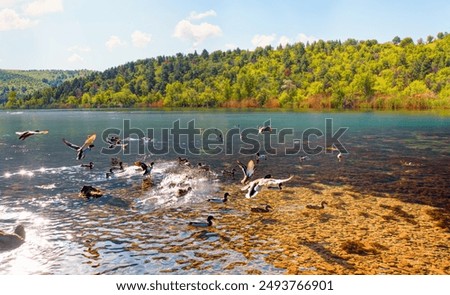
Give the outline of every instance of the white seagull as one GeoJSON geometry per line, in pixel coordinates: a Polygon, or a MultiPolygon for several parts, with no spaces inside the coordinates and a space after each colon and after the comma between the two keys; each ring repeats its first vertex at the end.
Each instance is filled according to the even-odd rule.
{"type": "Polygon", "coordinates": [[[260,178],[253,181],[249,183],[240,189],[243,191],[247,190],[247,192],[245,196],[247,198],[252,198],[256,196],[263,187],[278,186],[283,183],[289,181],[293,178],[293,176],[289,176],[291,177],[284,179],[264,178],[260,178]]]}

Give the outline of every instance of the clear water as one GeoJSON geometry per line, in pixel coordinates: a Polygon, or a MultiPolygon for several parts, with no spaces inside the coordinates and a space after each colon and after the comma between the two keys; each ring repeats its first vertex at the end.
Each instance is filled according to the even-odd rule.
{"type": "MultiPolygon", "coordinates": [[[[227,235],[226,225],[220,223],[220,217],[224,215],[235,216],[237,226],[241,218],[246,218],[248,212],[238,206],[208,204],[205,200],[212,197],[220,197],[225,191],[238,185],[242,173],[238,170],[235,179],[221,175],[223,169],[238,168],[235,160],[247,161],[254,156],[238,154],[238,149],[247,145],[237,140],[233,147],[234,154],[211,155],[204,149],[199,155],[185,154],[195,166],[199,161],[211,166],[211,174],[177,164],[178,155],[171,147],[174,139],[161,137],[161,128],[171,128],[178,119],[182,128],[191,120],[195,120],[195,126],[202,129],[215,128],[224,132],[237,126],[241,128],[256,128],[268,120],[278,131],[284,128],[292,128],[294,134],[288,136],[285,143],[274,144],[277,154],[269,157],[257,171],[257,177],[268,173],[279,176],[298,175],[292,186],[307,186],[314,182],[332,185],[351,185],[354,189],[374,194],[387,193],[406,200],[413,195],[420,195],[415,201],[439,207],[450,194],[450,116],[418,113],[309,113],[281,112],[181,111],[4,111],[0,115],[0,230],[11,231],[19,223],[24,224],[27,234],[26,243],[14,250],[0,253],[0,274],[244,274],[251,269],[267,274],[282,274],[285,269],[275,267],[264,259],[266,253],[255,250],[250,256],[229,244],[242,237],[227,235]],[[336,152],[311,155],[307,167],[299,170],[299,156],[305,154],[286,155],[282,152],[309,127],[325,132],[325,118],[333,118],[333,133],[340,127],[349,127],[340,140],[349,153],[345,157],[345,162],[336,169],[336,152]],[[111,157],[99,151],[108,145],[101,138],[102,131],[113,128],[123,130],[124,120],[129,120],[131,128],[144,130],[154,128],[154,143],[158,147],[168,144],[169,152],[162,155],[151,154],[142,141],[130,141],[129,154],[116,154],[125,164],[126,170],[107,179],[104,173],[109,170],[111,157]],[[97,133],[96,147],[81,161],[75,160],[75,152],[62,143],[62,137],[81,146],[88,134],[97,133]],[[152,173],[153,187],[144,186],[142,174],[132,163],[140,160],[155,161],[152,173]],[[105,191],[106,195],[101,198],[88,201],[79,196],[82,185],[92,185],[105,191]],[[210,214],[215,216],[219,221],[214,227],[205,229],[190,228],[187,224],[189,220],[203,220],[210,214]],[[21,142],[15,132],[34,129],[49,130],[49,134],[33,136],[21,142]],[[415,167],[416,173],[409,173],[407,182],[401,177],[405,167],[415,167]],[[177,196],[177,191],[189,187],[193,189],[184,196],[177,196]],[[90,170],[79,165],[90,161],[94,162],[94,169],[90,170]],[[226,267],[235,262],[236,267],[226,267]]],[[[324,136],[310,138],[310,146],[325,146],[324,136]]],[[[243,193],[233,198],[237,204],[247,202],[243,193]]],[[[263,136],[255,135],[255,140],[263,145],[263,136]]],[[[201,146],[201,137],[196,137],[193,144],[201,146]]],[[[254,243],[273,243],[276,249],[276,241],[258,241],[254,243]]],[[[182,138],[181,147],[185,147],[190,143],[182,138]]]]}

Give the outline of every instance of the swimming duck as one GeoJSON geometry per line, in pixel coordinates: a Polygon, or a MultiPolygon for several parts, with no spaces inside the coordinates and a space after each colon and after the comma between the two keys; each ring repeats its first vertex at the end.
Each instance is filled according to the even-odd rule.
{"type": "Polygon", "coordinates": [[[308,156],[300,156],[299,158],[300,162],[302,162],[306,161],[310,159],[308,156]]]}
{"type": "Polygon", "coordinates": [[[114,168],[110,168],[109,172],[106,172],[106,177],[107,179],[111,177],[113,174],[114,176],[114,168]]]}
{"type": "Polygon", "coordinates": [[[136,166],[137,166],[141,167],[144,172],[143,175],[145,176],[150,174],[154,165],[154,162],[151,162],[148,166],[146,163],[139,161],[138,161],[133,164],[136,166]]]}
{"type": "Polygon", "coordinates": [[[267,155],[260,154],[258,151],[256,154],[256,163],[259,163],[259,160],[267,160],[267,155]]]}
{"type": "Polygon", "coordinates": [[[189,193],[192,189],[192,187],[189,187],[185,189],[178,189],[177,194],[178,198],[179,197],[183,196],[189,193]]]}
{"type": "Polygon", "coordinates": [[[283,183],[289,181],[293,178],[293,176],[289,176],[291,177],[284,179],[264,178],[260,178],[253,181],[248,184],[242,188],[241,189],[242,191],[247,190],[247,192],[245,196],[247,198],[251,198],[255,197],[264,186],[268,187],[273,186],[279,186],[280,183],[283,183]]]}
{"type": "Polygon", "coordinates": [[[325,209],[325,205],[327,205],[329,204],[325,201],[323,201],[319,204],[321,205],[312,205],[310,204],[306,205],[306,208],[311,209],[325,209]]]}
{"type": "Polygon", "coordinates": [[[62,139],[65,144],[71,148],[76,150],[77,151],[77,155],[76,159],[79,160],[83,159],[85,156],[85,154],[86,152],[91,150],[94,146],[93,142],[94,142],[96,138],[96,134],[92,134],[87,138],[82,146],[79,146],[71,143],[63,138],[64,139],[62,139]]]}
{"type": "Polygon", "coordinates": [[[266,204],[264,208],[257,207],[251,208],[251,212],[260,213],[267,213],[271,211],[271,209],[273,209],[270,205],[266,204]]]}
{"type": "Polygon", "coordinates": [[[200,163],[197,164],[199,165],[197,165],[199,169],[206,171],[210,171],[210,166],[200,163]]]}
{"type": "Polygon", "coordinates": [[[6,233],[2,231],[0,231],[0,252],[3,251],[7,251],[12,250],[18,247],[24,243],[25,241],[25,231],[23,225],[19,225],[15,228],[14,233],[6,233]]]}
{"type": "Polygon", "coordinates": [[[190,167],[191,165],[188,159],[186,158],[184,158],[178,157],[178,162],[180,165],[184,165],[190,167]]]}
{"type": "Polygon", "coordinates": [[[255,169],[255,164],[253,160],[250,160],[246,166],[238,160],[236,161],[243,172],[244,173],[244,177],[241,181],[242,184],[244,184],[249,181],[249,179],[253,176],[255,169]]]}
{"type": "Polygon", "coordinates": [[[215,203],[226,203],[228,201],[228,197],[231,195],[227,192],[225,192],[223,198],[223,199],[212,198],[207,200],[208,202],[215,203]]]}
{"type": "Polygon", "coordinates": [[[85,186],[87,185],[83,186],[81,190],[80,189],[80,194],[88,199],[97,198],[103,196],[103,192],[99,189],[91,186],[85,186]]]}
{"type": "Polygon", "coordinates": [[[41,130],[36,130],[32,131],[28,130],[28,131],[15,132],[19,137],[20,140],[24,140],[29,137],[33,135],[44,134],[48,134],[48,130],[44,130],[40,131],[41,130]]]}
{"type": "Polygon", "coordinates": [[[189,222],[189,225],[197,227],[207,227],[212,226],[212,221],[214,218],[215,217],[211,216],[211,215],[207,217],[207,222],[189,222]]]}
{"type": "Polygon", "coordinates": [[[94,166],[94,163],[93,162],[89,162],[89,164],[82,164],[79,166],[83,167],[88,168],[92,170],[94,166]]]}

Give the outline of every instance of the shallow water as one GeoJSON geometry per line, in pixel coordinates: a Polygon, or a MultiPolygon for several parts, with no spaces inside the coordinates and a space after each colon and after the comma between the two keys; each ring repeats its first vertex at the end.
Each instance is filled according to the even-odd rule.
{"type": "MultiPolygon", "coordinates": [[[[12,251],[0,253],[0,274],[244,274],[249,273],[282,274],[287,270],[266,260],[269,253],[251,245],[269,245],[271,250],[279,248],[277,240],[262,240],[255,236],[248,236],[248,228],[239,228],[240,221],[249,218],[249,204],[258,204],[257,198],[248,201],[237,188],[242,175],[235,160],[246,162],[255,156],[239,154],[238,149],[249,146],[234,136],[233,153],[210,155],[210,149],[200,149],[199,155],[180,155],[190,159],[194,168],[178,165],[173,136],[164,138],[160,129],[172,127],[178,119],[182,128],[195,119],[195,126],[203,132],[208,128],[224,132],[234,128],[257,128],[269,120],[276,131],[272,138],[277,153],[258,163],[255,178],[270,174],[277,178],[296,176],[287,186],[304,186],[320,194],[319,183],[334,186],[350,185],[355,191],[391,196],[407,202],[423,203],[442,209],[450,194],[450,117],[417,113],[327,113],[195,111],[184,112],[144,111],[34,111],[9,112],[0,112],[0,230],[11,231],[19,222],[26,227],[26,243],[12,251]],[[333,118],[333,134],[340,127],[349,127],[339,140],[348,152],[340,163],[332,151],[311,155],[307,161],[299,162],[299,156],[305,155],[304,150],[289,156],[283,152],[292,147],[294,138],[301,139],[303,132],[309,128],[326,131],[325,118],[333,118]],[[105,155],[100,150],[108,145],[102,139],[102,131],[114,128],[124,131],[124,119],[134,133],[153,127],[153,142],[158,149],[167,144],[170,152],[163,154],[151,153],[144,142],[136,140],[137,134],[132,134],[128,154],[105,155]],[[62,143],[62,137],[81,146],[88,134],[97,133],[96,147],[81,161],[75,160],[75,152],[62,143]],[[91,185],[105,191],[105,197],[87,201],[78,195],[82,185],[91,185]],[[156,162],[151,175],[152,185],[143,182],[142,172],[132,164],[136,161],[156,162]],[[110,178],[104,176],[110,166],[111,157],[119,157],[127,168],[110,178]],[[204,229],[192,228],[186,224],[192,220],[204,220],[209,215],[215,215],[215,226],[204,229]],[[16,130],[49,130],[49,134],[32,136],[24,141],[17,140],[16,130]],[[228,189],[234,192],[228,204],[209,204],[205,199],[222,196],[228,189]],[[286,136],[286,142],[276,142],[277,134],[284,128],[292,128],[294,134],[286,136]],[[235,179],[222,175],[221,170],[237,168],[235,179]],[[198,162],[206,163],[213,171],[205,172],[195,168],[198,162]],[[186,195],[178,196],[178,189],[193,188],[186,195]],[[92,170],[79,166],[90,161],[95,162],[92,170]],[[232,234],[226,229],[233,227],[232,234]]],[[[310,147],[325,146],[325,136],[310,136],[310,147]]],[[[201,147],[202,139],[198,136],[191,142],[181,136],[180,149],[192,144],[201,147]]],[[[264,135],[250,135],[264,154],[264,135]]],[[[282,221],[266,219],[264,224],[273,224],[283,230],[282,221]]],[[[258,231],[251,223],[251,232],[258,231]]]]}

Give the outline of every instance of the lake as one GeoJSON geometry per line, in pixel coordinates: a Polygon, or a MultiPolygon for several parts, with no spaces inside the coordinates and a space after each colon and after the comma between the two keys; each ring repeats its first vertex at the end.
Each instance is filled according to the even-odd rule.
{"type": "MultiPolygon", "coordinates": [[[[236,161],[248,162],[258,151],[268,157],[257,164],[255,178],[270,174],[275,178],[296,177],[285,186],[310,188],[313,192],[318,185],[337,187],[347,186],[358,193],[397,199],[442,209],[447,208],[450,192],[450,116],[431,113],[355,112],[211,111],[133,111],[40,110],[36,111],[0,111],[0,230],[10,232],[18,224],[24,224],[26,231],[26,243],[14,250],[0,253],[0,274],[246,274],[250,273],[283,274],[287,269],[267,258],[268,252],[254,245],[270,244],[271,250],[281,246],[275,241],[247,238],[245,228],[238,230],[241,221],[250,219],[249,206],[258,204],[258,199],[244,199],[245,192],[239,191],[242,174],[236,161]],[[62,142],[62,138],[81,146],[87,136],[95,133],[97,137],[92,149],[83,160],[76,160],[76,152],[62,142]],[[91,185],[105,192],[103,197],[91,200],[85,199],[78,194],[84,185],[91,185]],[[105,138],[114,134],[127,139],[128,149],[110,148],[105,138]],[[132,164],[136,161],[154,162],[150,183],[145,181],[140,168],[132,164]],[[215,217],[214,226],[204,229],[188,226],[189,221],[205,220],[209,214],[215,217]],[[15,132],[35,129],[48,130],[48,134],[34,135],[21,142],[15,132]],[[106,177],[114,157],[124,163],[125,171],[116,171],[112,177],[106,177]],[[220,198],[227,191],[232,191],[230,201],[224,204],[209,204],[207,198],[220,198]],[[178,164],[177,157],[189,158],[192,167],[178,164]],[[272,133],[258,133],[258,127],[272,126],[272,133]],[[343,161],[337,159],[338,150],[329,149],[333,142],[343,155],[343,161]],[[210,166],[210,172],[197,168],[198,162],[210,166]],[[235,177],[221,173],[235,168],[235,177]],[[241,248],[232,246],[243,239],[246,245],[241,248]],[[93,161],[93,169],[80,166],[93,161]],[[178,190],[191,190],[181,196],[178,190]],[[231,221],[236,230],[228,231],[231,221]],[[141,137],[151,137],[152,141],[145,141],[141,137]],[[307,156],[303,162],[298,159],[307,156]]],[[[283,233],[283,222],[276,224],[283,233]]]]}

